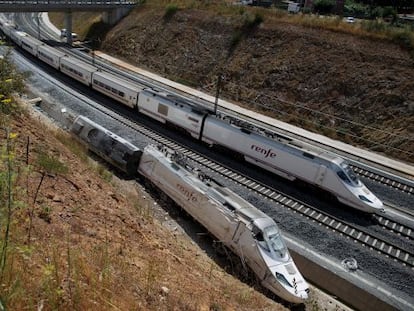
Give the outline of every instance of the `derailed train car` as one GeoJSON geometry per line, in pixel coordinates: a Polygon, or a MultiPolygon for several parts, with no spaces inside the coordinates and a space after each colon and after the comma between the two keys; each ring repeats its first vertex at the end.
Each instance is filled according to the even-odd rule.
{"type": "Polygon", "coordinates": [[[258,278],[263,286],[275,294],[289,302],[296,303],[301,303],[308,298],[309,286],[297,268],[284,242],[279,229],[273,219],[268,216],[227,188],[221,185],[201,172],[189,166],[180,155],[166,148],[149,145],[141,152],[138,148],[85,117],[78,116],[71,127],[71,132],[87,145],[94,152],[126,173],[137,173],[149,181],[168,196],[208,230],[211,234],[242,259],[244,263],[248,265],[258,278]]]}
{"type": "Polygon", "coordinates": [[[123,172],[131,176],[136,175],[140,157],[141,157],[142,151],[137,147],[103,127],[89,119],[83,116],[78,116],[73,123],[71,127],[71,132],[84,144],[93,152],[123,172]]]}
{"type": "Polygon", "coordinates": [[[191,170],[188,166],[177,161],[177,156],[173,151],[149,145],[145,148],[140,161],[138,172],[148,179],[171,198],[209,231],[212,235],[229,248],[247,264],[257,276],[263,286],[287,301],[295,303],[302,303],[308,296],[309,289],[308,285],[294,263],[284,242],[279,229],[273,219],[268,216],[227,188],[220,185],[212,179],[196,170],[191,170]]]}

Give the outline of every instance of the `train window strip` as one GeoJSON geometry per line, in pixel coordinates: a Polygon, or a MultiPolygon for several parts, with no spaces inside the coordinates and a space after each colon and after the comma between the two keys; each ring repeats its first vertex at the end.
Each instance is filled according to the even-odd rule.
{"type": "Polygon", "coordinates": [[[33,51],[33,47],[30,45],[24,42],[22,42],[22,46],[24,46],[28,48],[33,51]]]}
{"type": "Polygon", "coordinates": [[[98,80],[94,79],[93,80],[93,84],[107,90],[108,91],[116,95],[117,96],[124,98],[125,97],[125,93],[114,88],[98,80]]]}
{"type": "Polygon", "coordinates": [[[61,67],[67,71],[68,71],[74,74],[79,76],[79,77],[83,78],[83,74],[80,72],[76,70],[71,67],[68,66],[64,64],[61,64],[61,67]]]}
{"type": "Polygon", "coordinates": [[[40,51],[39,54],[39,55],[48,60],[51,62],[53,62],[53,58],[40,51]]]}
{"type": "Polygon", "coordinates": [[[191,117],[188,117],[189,120],[197,123],[199,122],[199,120],[191,117]]]}
{"type": "Polygon", "coordinates": [[[315,158],[314,155],[311,154],[306,152],[303,152],[303,156],[307,157],[311,159],[314,159],[315,158]]]}

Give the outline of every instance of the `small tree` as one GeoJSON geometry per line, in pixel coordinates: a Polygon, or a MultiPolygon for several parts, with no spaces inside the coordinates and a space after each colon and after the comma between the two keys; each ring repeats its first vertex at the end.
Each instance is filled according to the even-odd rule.
{"type": "Polygon", "coordinates": [[[63,163],[61,163],[57,158],[48,155],[44,153],[40,152],[37,157],[36,166],[40,168],[41,172],[41,177],[38,185],[36,189],[31,207],[29,210],[29,222],[28,239],[28,243],[30,243],[31,236],[32,222],[34,214],[34,210],[36,203],[37,197],[40,191],[40,189],[46,175],[50,175],[67,174],[68,170],[67,166],[63,163]]]}
{"type": "Polygon", "coordinates": [[[328,14],[332,12],[336,4],[334,0],[316,0],[314,3],[314,11],[315,11],[322,14],[328,14]]]}

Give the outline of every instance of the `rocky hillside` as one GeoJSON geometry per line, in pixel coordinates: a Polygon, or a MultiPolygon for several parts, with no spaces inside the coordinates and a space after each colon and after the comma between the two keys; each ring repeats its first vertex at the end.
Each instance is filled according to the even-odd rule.
{"type": "Polygon", "coordinates": [[[290,17],[272,10],[230,6],[208,6],[201,8],[182,8],[172,5],[146,4],[135,9],[102,39],[102,49],[131,63],[175,80],[214,94],[218,75],[223,74],[221,96],[280,119],[339,139],[410,161],[413,157],[414,143],[414,60],[410,51],[393,42],[365,32],[359,24],[348,25],[337,19],[322,23],[316,18],[290,17]]]}

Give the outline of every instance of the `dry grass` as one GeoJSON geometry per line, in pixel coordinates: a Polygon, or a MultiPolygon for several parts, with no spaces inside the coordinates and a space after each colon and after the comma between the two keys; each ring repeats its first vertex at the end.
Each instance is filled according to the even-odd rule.
{"type": "MultiPolygon", "coordinates": [[[[169,16],[179,10],[189,9],[200,10],[206,10],[211,13],[223,16],[232,17],[245,16],[246,20],[255,16],[260,16],[267,26],[282,23],[286,23],[294,25],[299,25],[311,28],[343,33],[373,40],[383,40],[393,42],[410,51],[414,51],[414,33],[412,27],[408,26],[402,27],[395,27],[381,20],[365,21],[354,24],[349,24],[343,21],[342,17],[328,16],[322,16],[310,14],[289,14],[285,11],[274,8],[269,9],[257,7],[249,7],[237,5],[233,5],[231,1],[204,1],[178,0],[173,3],[167,0],[155,0],[150,2],[146,2],[142,5],[148,7],[165,11],[165,16],[169,16]]],[[[102,14],[89,12],[80,12],[74,14],[74,22],[73,27],[74,31],[78,33],[80,39],[99,37],[99,34],[106,33],[109,29],[98,26],[99,30],[90,29],[91,25],[99,25],[101,20],[102,14]]],[[[62,13],[49,13],[52,21],[60,28],[64,28],[64,18],[62,13]]]]}
{"type": "MultiPolygon", "coordinates": [[[[110,182],[99,176],[89,161],[78,160],[80,149],[78,143],[62,132],[53,130],[22,114],[10,126],[17,135],[13,143],[13,166],[15,174],[13,213],[5,267],[0,282],[0,303],[9,310],[192,310],[283,310],[284,308],[243,284],[229,275],[184,235],[166,229],[154,215],[154,201],[132,181],[122,181],[111,175],[110,182]],[[36,160],[38,150],[57,158],[70,169],[64,175],[46,176],[34,205],[31,235],[28,240],[29,210],[41,173],[32,168],[24,169],[27,136],[30,136],[30,159],[36,160]]],[[[0,236],[4,236],[4,227],[2,222],[0,236]]],[[[161,221],[165,219],[165,213],[161,212],[161,221]]],[[[2,160],[0,166],[3,172],[5,167],[2,160]]],[[[4,215],[4,206],[0,211],[4,215]]]]}

